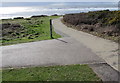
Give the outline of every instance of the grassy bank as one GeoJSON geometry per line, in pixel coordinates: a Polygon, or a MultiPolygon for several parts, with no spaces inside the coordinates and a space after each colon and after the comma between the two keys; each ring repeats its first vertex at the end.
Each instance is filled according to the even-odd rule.
{"type": "Polygon", "coordinates": [[[119,28],[120,24],[120,11],[113,11],[105,10],[103,11],[97,11],[85,13],[72,14],[68,14],[63,17],[63,23],[64,23],[68,26],[73,28],[79,30],[90,33],[91,34],[101,37],[103,37],[103,38],[112,40],[116,42],[119,42],[120,38],[120,26],[119,28]]]}
{"type": "Polygon", "coordinates": [[[3,70],[2,75],[3,81],[101,81],[99,77],[97,77],[97,75],[93,72],[91,68],[90,68],[86,65],[68,65],[64,66],[59,66],[43,67],[36,67],[32,68],[16,69],[11,69],[3,70]]]}
{"type": "MultiPolygon", "coordinates": [[[[34,41],[45,40],[50,39],[50,34],[49,27],[50,25],[49,20],[52,19],[60,17],[61,16],[46,16],[44,17],[40,17],[24,18],[8,19],[5,20],[5,19],[1,21],[0,22],[2,26],[2,30],[0,30],[1,34],[2,32],[2,36],[0,40],[0,41],[2,44],[3,45],[15,44],[20,43],[30,42],[34,41]]],[[[53,36],[54,38],[58,38],[61,37],[61,36],[55,33],[53,29],[53,36]]]]}

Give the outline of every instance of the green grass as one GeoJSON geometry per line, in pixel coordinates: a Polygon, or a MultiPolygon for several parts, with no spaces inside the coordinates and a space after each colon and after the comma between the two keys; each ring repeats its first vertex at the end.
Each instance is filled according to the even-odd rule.
{"type": "Polygon", "coordinates": [[[88,65],[68,65],[64,66],[58,66],[42,67],[36,67],[30,68],[14,69],[7,69],[2,71],[2,80],[5,81],[101,81],[101,80],[92,70],[88,65]]]}
{"type": "Polygon", "coordinates": [[[2,82],[2,70],[0,68],[0,83],[2,82]]]}
{"type": "MultiPolygon", "coordinates": [[[[15,31],[8,29],[3,31],[4,33],[7,32],[4,36],[3,34],[3,38],[4,39],[0,40],[1,43],[2,41],[2,45],[6,45],[15,44],[29,42],[44,40],[52,39],[50,37],[50,30],[49,32],[50,28],[49,30],[50,25],[49,20],[52,19],[60,17],[61,16],[50,16],[46,17],[42,17],[34,18],[29,18],[32,20],[21,19],[17,19],[3,20],[2,23],[8,23],[15,24],[19,24],[24,27],[23,28],[23,29],[18,30],[20,29],[13,30],[15,31]],[[8,33],[11,31],[13,31],[11,32],[13,33],[11,34],[8,33]],[[12,34],[13,34],[16,34],[14,36],[12,34]]],[[[61,36],[55,33],[53,29],[53,38],[60,38],[61,36]]]]}

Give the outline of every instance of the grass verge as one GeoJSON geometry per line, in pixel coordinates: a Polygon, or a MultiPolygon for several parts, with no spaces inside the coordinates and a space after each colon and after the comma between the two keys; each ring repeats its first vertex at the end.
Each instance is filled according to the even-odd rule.
{"type": "Polygon", "coordinates": [[[31,68],[15,69],[11,69],[3,70],[2,73],[2,80],[5,81],[101,81],[101,80],[92,70],[88,65],[67,65],[65,66],[58,66],[42,67],[35,67],[31,68]]]}
{"type": "MultiPolygon", "coordinates": [[[[35,41],[46,40],[51,39],[50,36],[50,28],[49,30],[50,25],[49,20],[52,19],[60,17],[61,16],[48,16],[46,17],[38,17],[32,18],[16,19],[8,19],[0,21],[0,24],[2,24],[2,39],[0,39],[0,42],[2,42],[2,45],[8,45],[22,43],[31,42],[35,41]]],[[[55,33],[53,29],[53,38],[60,38],[61,36],[55,33]]]]}

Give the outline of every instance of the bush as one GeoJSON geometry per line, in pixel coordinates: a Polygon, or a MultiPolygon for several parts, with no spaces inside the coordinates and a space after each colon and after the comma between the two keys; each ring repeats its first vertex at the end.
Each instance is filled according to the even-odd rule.
{"type": "Polygon", "coordinates": [[[103,25],[107,25],[105,26],[110,25],[118,25],[116,24],[120,23],[120,11],[113,11],[105,10],[103,11],[97,11],[85,13],[75,14],[68,14],[63,17],[63,20],[68,23],[74,25],[89,24],[103,23],[101,24],[103,25]]]}
{"type": "Polygon", "coordinates": [[[31,16],[31,18],[35,18],[42,17],[47,17],[47,15],[37,15],[35,16],[31,16]]]}
{"type": "Polygon", "coordinates": [[[24,17],[15,17],[17,18],[13,18],[16,19],[24,19],[24,17]]]}
{"type": "Polygon", "coordinates": [[[64,15],[63,17],[63,21],[69,25],[71,25],[77,27],[76,29],[90,32],[94,32],[92,31],[103,34],[110,36],[119,36],[120,30],[120,10],[118,11],[113,11],[105,10],[103,11],[96,11],[85,13],[69,14],[64,15]]]}

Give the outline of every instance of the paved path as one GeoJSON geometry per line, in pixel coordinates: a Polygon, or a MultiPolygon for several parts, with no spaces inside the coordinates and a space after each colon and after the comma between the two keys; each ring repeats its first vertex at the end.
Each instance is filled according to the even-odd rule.
{"type": "Polygon", "coordinates": [[[2,67],[17,67],[32,66],[53,65],[58,65],[75,64],[84,64],[101,63],[105,63],[104,60],[103,60],[96,55],[92,52],[91,51],[91,50],[87,48],[83,45],[74,39],[70,37],[66,37],[62,38],[50,40],[41,41],[28,43],[12,45],[8,46],[3,46],[2,49],[2,67]]]}
{"type": "MultiPolygon", "coordinates": [[[[89,64],[90,67],[93,69],[94,72],[102,79],[102,81],[105,81],[105,83],[119,83],[120,82],[119,76],[120,77],[120,72],[118,72],[117,70],[113,69],[112,67],[105,63],[100,64],[99,62],[98,64],[89,64]]],[[[104,83],[104,82],[103,83],[104,83]]]]}
{"type": "MultiPolygon", "coordinates": [[[[60,19],[56,19],[55,21],[54,19],[54,27],[56,32],[63,36],[63,38],[42,41],[27,43],[13,45],[5,46],[0,47],[1,52],[2,52],[0,56],[0,62],[2,61],[2,65],[0,64],[0,67],[7,68],[25,67],[36,66],[44,66],[59,65],[78,64],[89,64],[90,68],[91,66],[95,72],[101,77],[103,81],[117,81],[118,79],[118,72],[114,70],[107,65],[101,65],[107,63],[101,58],[101,55],[97,56],[96,49],[94,52],[94,48],[95,48],[99,51],[94,45],[95,43],[95,46],[98,42],[96,39],[99,39],[99,38],[93,36],[86,33],[85,33],[68,28],[60,22],[60,19]],[[94,39],[92,41],[91,38],[93,38],[94,39]],[[91,46],[93,47],[91,51],[91,46]],[[113,74],[112,75],[112,76],[109,75],[113,74]],[[105,71],[106,73],[104,73],[105,71]],[[90,44],[92,45],[89,45],[90,44]],[[107,72],[106,71],[107,69],[107,72]]],[[[104,59],[106,60],[105,57],[104,59]]],[[[98,48],[100,48],[99,46],[98,48]]]]}
{"type": "Polygon", "coordinates": [[[106,40],[102,38],[97,37],[87,33],[83,33],[85,32],[74,30],[76,29],[69,28],[62,23],[61,22],[61,18],[53,20],[53,25],[55,29],[56,30],[60,32],[64,33],[69,36],[75,39],[84,45],[88,48],[89,48],[97,55],[102,58],[110,65],[115,69],[118,70],[118,44],[109,40],[106,40]]]}

